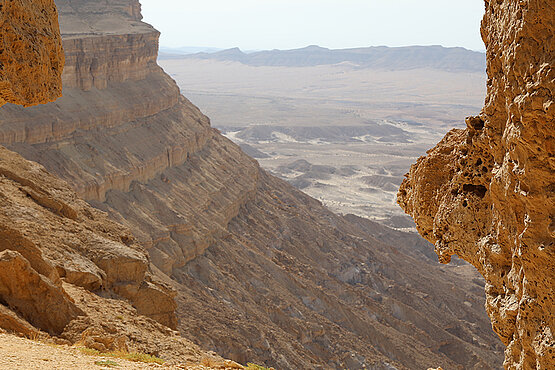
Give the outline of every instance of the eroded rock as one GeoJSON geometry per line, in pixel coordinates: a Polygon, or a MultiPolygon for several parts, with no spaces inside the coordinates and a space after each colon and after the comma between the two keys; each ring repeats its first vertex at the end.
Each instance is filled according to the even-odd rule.
{"type": "Polygon", "coordinates": [[[60,286],[56,286],[33,269],[30,264],[22,255],[14,251],[6,250],[0,253],[0,301],[5,302],[8,306],[17,311],[35,326],[51,334],[61,334],[68,323],[83,312],[79,310],[60,286]]]}
{"type": "Polygon", "coordinates": [[[117,294],[127,299],[138,307],[149,307],[144,312],[139,308],[139,313],[163,317],[165,324],[176,326],[175,314],[171,312],[175,305],[157,306],[159,311],[147,304],[153,299],[149,292],[160,302],[174,301],[171,289],[160,285],[160,289],[147,290],[141,289],[146,283],[154,285],[148,277],[150,261],[146,252],[135,240],[126,228],[108,219],[107,215],[93,208],[76,196],[66,183],[50,174],[40,165],[26,160],[14,153],[0,146],[0,250],[19,252],[28,262],[35,271],[53,284],[61,285],[60,279],[92,291],[103,291],[117,294]]]}
{"type": "MultiPolygon", "coordinates": [[[[408,258],[401,248],[376,242],[361,220],[359,227],[330,212],[318,202],[264,172],[235,145],[210,127],[209,119],[179,93],[178,85],[155,64],[158,32],[138,20],[135,0],[88,1],[80,0],[57,0],[67,57],[64,97],[46,106],[24,109],[7,105],[0,110],[0,142],[69,182],[79,195],[132,230],[141,244],[146,247],[156,267],[146,272],[141,284],[108,277],[110,263],[100,263],[91,240],[101,246],[106,239],[133,247],[134,242],[116,238],[122,230],[106,233],[95,227],[84,237],[70,236],[72,250],[92,264],[71,257],[72,265],[55,263],[62,280],[74,282],[63,285],[87,315],[73,320],[62,335],[73,343],[82,340],[100,348],[117,348],[119,334],[125,333],[128,349],[153,352],[175,350],[175,339],[146,334],[137,328],[148,328],[159,334],[163,327],[137,315],[130,307],[120,311],[122,300],[97,300],[89,290],[100,282],[106,293],[131,298],[136,310],[169,325],[174,306],[155,276],[178,289],[177,301],[182,335],[237,361],[249,361],[285,369],[329,367],[426,367],[431,364],[448,368],[481,368],[500,365],[500,343],[491,331],[481,329],[488,324],[478,286],[421,259],[408,258]],[[460,304],[462,295],[469,305],[460,304]]],[[[75,211],[78,223],[87,214],[69,200],[64,202],[75,211]]],[[[45,199],[44,192],[34,190],[39,196],[24,200],[45,199]]],[[[52,256],[52,262],[69,259],[63,256],[52,256]]],[[[73,220],[58,213],[68,224],[73,220]]]]}
{"type": "MultiPolygon", "coordinates": [[[[55,338],[56,343],[69,341],[101,350],[133,351],[153,354],[180,363],[180,367],[207,362],[218,368],[243,368],[238,364],[227,361],[212,353],[205,352],[167,327],[141,314],[146,314],[172,327],[176,326],[174,292],[170,285],[156,279],[151,273],[147,254],[135,241],[127,229],[107,219],[106,215],[94,209],[78,198],[66,183],[51,175],[40,165],[25,160],[18,155],[0,146],[0,332],[6,330],[33,337],[46,336],[40,329],[66,339],[55,338]]],[[[0,1],[0,105],[7,102],[29,105],[50,101],[59,96],[61,91],[60,78],[64,60],[62,52],[55,5],[51,0],[23,1],[0,1]]],[[[113,8],[106,3],[59,0],[70,8],[74,5],[80,8],[108,7],[136,20],[140,20],[140,4],[134,0],[114,1],[113,8]]],[[[24,125],[15,124],[11,137],[16,139],[20,133],[27,140],[39,139],[56,130],[54,121],[48,121],[49,130],[41,129],[34,133],[27,132],[24,125]]],[[[98,62],[93,54],[86,54],[92,58],[82,61],[81,67],[67,72],[83,75],[78,81],[85,85],[92,83],[84,75],[88,70],[96,72],[98,62]]],[[[121,76],[110,74],[110,68],[103,66],[106,78],[97,80],[98,84],[106,84],[118,78],[127,79],[133,72],[121,76]]],[[[120,65],[135,57],[126,51],[120,65]]],[[[95,12],[107,24],[111,23],[105,14],[95,12]]],[[[147,36],[145,40],[152,50],[157,47],[147,36]]],[[[6,127],[6,120],[1,119],[0,126],[6,127]]],[[[98,38],[100,45],[107,40],[98,38]]],[[[42,120],[35,116],[35,123],[42,120]]],[[[153,34],[152,28],[144,26],[153,34]]]]}
{"type": "Polygon", "coordinates": [[[486,279],[486,307],[494,329],[506,346],[505,368],[546,369],[555,366],[553,330],[553,293],[555,270],[555,151],[553,135],[555,131],[555,41],[553,34],[555,27],[555,5],[548,1],[506,1],[486,1],[486,12],[482,25],[482,34],[487,50],[488,91],[484,108],[478,116],[466,118],[467,130],[453,130],[433,149],[413,166],[399,191],[398,202],[415,220],[419,231],[425,238],[434,243],[441,262],[448,263],[455,254],[472,263],[486,279]]]}
{"type": "Polygon", "coordinates": [[[61,96],[62,89],[61,76],[64,65],[64,56],[58,22],[57,10],[53,0],[24,0],[16,1],[0,0],[0,106],[6,103],[12,103],[27,106],[50,102],[61,96]]]}
{"type": "Polygon", "coordinates": [[[4,329],[8,331],[24,335],[28,337],[35,335],[37,335],[39,331],[34,327],[11,310],[4,306],[5,305],[0,304],[0,330],[4,329]]]}

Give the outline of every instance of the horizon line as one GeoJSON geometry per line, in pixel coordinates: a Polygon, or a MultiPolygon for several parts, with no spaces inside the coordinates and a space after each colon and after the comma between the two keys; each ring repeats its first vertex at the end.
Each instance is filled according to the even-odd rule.
{"type": "Polygon", "coordinates": [[[485,53],[486,51],[485,47],[482,49],[477,50],[468,48],[463,46],[446,46],[439,44],[431,44],[427,45],[419,44],[415,44],[399,46],[377,45],[372,45],[351,47],[331,48],[326,47],[315,44],[310,44],[302,47],[288,48],[283,49],[275,48],[253,49],[243,49],[239,46],[229,47],[205,46],[181,45],[183,46],[172,46],[161,44],[160,43],[159,48],[176,49],[205,49],[214,50],[214,52],[237,49],[244,53],[251,53],[265,51],[286,51],[306,49],[312,47],[316,47],[333,51],[338,50],[346,50],[372,48],[399,48],[422,47],[441,47],[447,49],[452,49],[459,48],[474,52],[485,53]]]}

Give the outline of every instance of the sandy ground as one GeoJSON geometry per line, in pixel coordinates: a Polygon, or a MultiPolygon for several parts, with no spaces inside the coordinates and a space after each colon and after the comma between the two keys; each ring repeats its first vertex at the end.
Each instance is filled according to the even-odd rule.
{"type": "Polygon", "coordinates": [[[197,365],[192,365],[186,366],[149,364],[134,362],[117,358],[84,354],[77,348],[61,345],[49,344],[22,338],[13,335],[5,334],[0,334],[0,369],[20,369],[24,370],[37,369],[59,370],[76,369],[106,369],[110,368],[117,369],[209,369],[209,366],[197,365]]]}
{"type": "Polygon", "coordinates": [[[308,67],[255,67],[232,62],[186,59],[159,60],[161,66],[177,81],[184,95],[201,108],[211,119],[212,125],[220,129],[229,138],[239,144],[248,144],[266,156],[257,158],[263,168],[290,182],[311,196],[318,199],[335,212],[343,214],[350,213],[376,221],[399,230],[414,231],[414,225],[396,203],[396,193],[403,176],[417,159],[438,142],[451,127],[465,128],[464,117],[479,112],[483,103],[485,88],[485,74],[422,69],[397,71],[360,69],[343,64],[308,67]],[[280,171],[278,167],[290,165],[297,160],[305,160],[314,165],[332,166],[336,169],[335,173],[324,174],[280,171]],[[351,128],[373,128],[378,122],[392,125],[402,132],[399,138],[382,136],[380,131],[356,134],[351,128]],[[253,134],[244,135],[253,127],[266,127],[253,134]],[[381,178],[387,180],[384,176],[390,176],[392,181],[376,181],[371,179],[381,178]],[[354,171],[341,171],[344,166],[350,166],[354,171]]]}
{"type": "Polygon", "coordinates": [[[145,369],[162,368],[162,366],[157,364],[150,364],[138,363],[109,357],[97,356],[93,356],[82,353],[76,348],[45,343],[30,340],[6,334],[0,334],[0,369],[102,369],[111,367],[121,369],[145,369]],[[103,361],[110,361],[118,364],[111,366],[101,365],[103,361]]]}

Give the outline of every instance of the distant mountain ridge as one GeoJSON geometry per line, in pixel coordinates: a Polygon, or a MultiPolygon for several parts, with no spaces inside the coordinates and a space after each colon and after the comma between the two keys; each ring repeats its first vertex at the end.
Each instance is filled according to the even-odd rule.
{"type": "Polygon", "coordinates": [[[252,66],[272,66],[303,67],[344,63],[350,63],[357,67],[364,68],[396,70],[404,70],[422,68],[428,68],[452,71],[485,72],[485,53],[473,51],[461,47],[425,46],[391,47],[382,46],[346,49],[329,49],[314,45],[301,49],[260,51],[251,53],[246,53],[237,48],[228,49],[210,53],[204,52],[186,55],[172,54],[165,54],[160,58],[172,59],[176,58],[227,61],[233,61],[252,66]]]}
{"type": "Polygon", "coordinates": [[[220,48],[206,47],[187,46],[183,47],[167,47],[161,46],[158,51],[163,54],[180,55],[188,54],[203,53],[212,53],[224,50],[220,48]]]}

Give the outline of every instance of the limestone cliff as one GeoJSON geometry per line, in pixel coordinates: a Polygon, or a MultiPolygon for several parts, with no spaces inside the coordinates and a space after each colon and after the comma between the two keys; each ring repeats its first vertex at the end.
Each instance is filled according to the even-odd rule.
{"type": "MultiPolygon", "coordinates": [[[[147,253],[138,245],[128,230],[108,219],[106,214],[95,209],[77,197],[65,182],[53,176],[37,163],[31,162],[0,146],[0,329],[34,337],[54,335],[57,342],[75,343],[102,351],[110,350],[152,353],[167,359],[177,359],[182,367],[201,363],[219,368],[242,367],[201,350],[169,328],[176,326],[174,291],[152,274],[147,253]],[[141,315],[149,316],[158,322],[141,315]]],[[[59,96],[60,76],[64,58],[61,49],[56,8],[50,1],[25,2],[25,1],[0,3],[2,21],[1,48],[2,86],[1,95],[4,100],[24,105],[30,105],[53,100],[59,96]]]]}
{"type": "MultiPolygon", "coordinates": [[[[155,64],[158,32],[141,21],[136,0],[81,1],[59,1],[58,5],[67,65],[63,76],[64,96],[53,104],[25,109],[8,104],[0,109],[0,142],[63,178],[86,200],[132,230],[140,245],[145,246],[152,263],[147,269],[154,285],[161,281],[175,289],[179,330],[184,337],[239,362],[251,361],[283,368],[423,368],[432,364],[449,368],[494,368],[500,365],[501,346],[491,331],[483,308],[482,281],[464,266],[443,267],[408,246],[418,244],[411,236],[391,236],[386,228],[376,232],[376,226],[363,220],[334,215],[316,201],[263,171],[235,145],[209,126],[209,119],[180,94],[176,84],[155,64]]],[[[139,310],[144,299],[134,299],[137,289],[120,289],[120,285],[101,280],[107,291],[125,296],[139,310]]],[[[67,339],[76,340],[75,334],[85,330],[93,339],[100,336],[77,318],[66,325],[67,339]]],[[[152,307],[171,311],[171,303],[154,298],[152,307]]],[[[74,283],[63,287],[69,295],[87,291],[76,287],[74,283]]],[[[92,310],[75,298],[77,308],[87,314],[92,310]]],[[[91,256],[81,255],[104,271],[91,256]]],[[[139,253],[133,243],[121,245],[139,253]]],[[[153,312],[141,311],[163,322],[153,312]]]]}
{"type": "Polygon", "coordinates": [[[399,192],[399,204],[415,219],[420,233],[434,244],[441,261],[447,263],[454,254],[472,263],[486,279],[487,310],[495,331],[507,347],[505,354],[505,368],[546,369],[555,367],[553,290],[555,273],[555,148],[554,144],[555,120],[555,38],[555,3],[548,1],[505,1],[486,1],[486,12],[482,24],[482,34],[487,50],[488,91],[484,108],[478,116],[466,118],[467,129],[452,131],[412,167],[399,192]]]}
{"type": "Polygon", "coordinates": [[[53,0],[28,0],[16,1],[0,0],[0,7],[0,80],[0,106],[7,102],[27,106],[50,102],[61,95],[61,76],[64,65],[64,56],[58,22],[57,10],[53,0]]]}
{"type": "Polygon", "coordinates": [[[67,185],[44,170],[40,165],[26,160],[0,146],[0,247],[3,264],[15,266],[1,269],[2,288],[0,288],[0,300],[19,313],[36,327],[52,334],[61,334],[70,321],[84,314],[75,305],[62,286],[62,282],[83,288],[88,291],[121,296],[145,306],[139,313],[150,314],[166,325],[176,327],[171,290],[155,280],[149,271],[148,257],[143,249],[137,245],[129,231],[108,219],[106,215],[79,199],[67,185]],[[149,295],[156,300],[165,300],[165,313],[145,305],[144,298],[149,295]]]}

